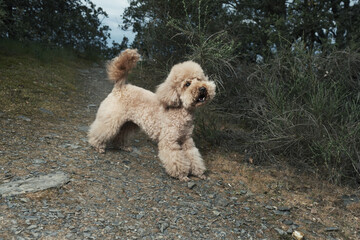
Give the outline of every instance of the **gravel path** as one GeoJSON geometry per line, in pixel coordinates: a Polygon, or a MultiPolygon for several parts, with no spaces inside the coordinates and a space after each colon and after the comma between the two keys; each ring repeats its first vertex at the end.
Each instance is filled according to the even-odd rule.
{"type": "MultiPolygon", "coordinates": [[[[48,121],[43,118],[30,119],[23,116],[12,118],[0,115],[1,133],[0,158],[5,164],[0,167],[0,184],[58,173],[64,174],[69,178],[59,186],[39,191],[10,196],[1,196],[0,201],[0,239],[228,239],[276,239],[290,237],[292,232],[303,225],[310,224],[293,217],[294,208],[251,192],[246,184],[240,180],[225,181],[230,175],[235,176],[235,167],[225,171],[216,171],[216,162],[208,163],[210,171],[208,180],[200,180],[193,178],[188,184],[169,177],[161,166],[157,156],[157,146],[142,134],[138,134],[132,142],[133,152],[110,150],[105,154],[99,154],[89,147],[86,140],[86,134],[89,124],[93,121],[98,105],[111,90],[112,85],[105,80],[105,74],[103,68],[93,68],[88,70],[82,70],[80,76],[86,80],[81,92],[84,97],[69,110],[71,115],[61,118],[55,118],[50,111],[42,110],[50,116],[48,121]]],[[[335,228],[326,230],[324,234],[308,233],[309,239],[330,239],[337,236],[340,230],[335,228]]],[[[205,154],[204,157],[207,162],[211,154],[205,154]]],[[[314,226],[320,228],[329,227],[320,224],[314,226]]]]}

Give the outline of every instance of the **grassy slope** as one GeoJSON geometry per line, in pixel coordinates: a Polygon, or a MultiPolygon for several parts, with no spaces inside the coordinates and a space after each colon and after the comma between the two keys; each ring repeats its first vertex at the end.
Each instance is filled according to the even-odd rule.
{"type": "Polygon", "coordinates": [[[66,57],[59,51],[52,52],[47,50],[31,52],[28,47],[24,47],[14,44],[0,42],[0,59],[0,79],[1,83],[0,90],[0,111],[6,115],[15,116],[22,115],[30,118],[45,114],[50,115],[44,111],[51,111],[53,116],[66,117],[66,108],[73,102],[69,101],[76,95],[76,79],[77,69],[82,65],[73,58],[66,57]]]}

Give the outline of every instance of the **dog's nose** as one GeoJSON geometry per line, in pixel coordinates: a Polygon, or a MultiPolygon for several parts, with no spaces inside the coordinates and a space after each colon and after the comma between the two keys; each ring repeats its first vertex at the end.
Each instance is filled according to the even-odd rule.
{"type": "Polygon", "coordinates": [[[206,88],[204,87],[200,87],[199,89],[200,93],[205,93],[206,92],[206,88]]]}

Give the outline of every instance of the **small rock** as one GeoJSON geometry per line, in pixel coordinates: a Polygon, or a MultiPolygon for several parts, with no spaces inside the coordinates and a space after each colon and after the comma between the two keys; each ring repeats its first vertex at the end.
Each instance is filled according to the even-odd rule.
{"type": "Polygon", "coordinates": [[[19,200],[22,202],[26,203],[30,200],[27,198],[20,198],[19,200]]]}
{"type": "Polygon", "coordinates": [[[142,211],[140,212],[138,213],[140,214],[136,215],[136,219],[142,219],[145,215],[145,213],[146,212],[142,211]]]}
{"type": "Polygon", "coordinates": [[[289,207],[281,206],[283,207],[278,207],[278,210],[281,211],[289,211],[292,209],[289,207]]]}
{"type": "Polygon", "coordinates": [[[285,220],[282,222],[286,225],[293,225],[293,221],[289,220],[285,220]]]}
{"type": "Polygon", "coordinates": [[[19,118],[17,119],[19,119],[29,122],[31,121],[31,119],[21,115],[17,117],[19,118]]]}
{"type": "Polygon", "coordinates": [[[214,215],[219,216],[221,213],[220,212],[215,210],[214,212],[213,210],[214,215]]]}
{"type": "Polygon", "coordinates": [[[267,205],[264,207],[269,210],[273,210],[275,208],[273,206],[267,205]]]}
{"type": "Polygon", "coordinates": [[[287,233],[281,229],[277,228],[274,228],[275,231],[280,235],[286,235],[287,233]]]}
{"type": "Polygon", "coordinates": [[[261,223],[261,229],[263,230],[267,230],[268,228],[265,224],[261,223]]]}
{"type": "Polygon", "coordinates": [[[68,238],[70,238],[74,235],[71,233],[67,233],[65,237],[68,238]]]}
{"type": "Polygon", "coordinates": [[[356,203],[360,202],[360,198],[356,195],[344,195],[341,197],[345,206],[350,205],[348,204],[356,203]]]}
{"type": "Polygon", "coordinates": [[[50,115],[54,115],[55,114],[51,111],[43,108],[39,108],[40,111],[42,112],[50,115]]]}
{"type": "Polygon", "coordinates": [[[254,195],[255,194],[250,191],[247,191],[246,196],[248,196],[249,197],[254,195]]]}
{"type": "Polygon", "coordinates": [[[72,149],[77,149],[81,148],[79,145],[75,144],[69,144],[69,147],[72,149]]]}
{"type": "Polygon", "coordinates": [[[240,192],[240,195],[244,195],[248,192],[245,190],[240,190],[239,194],[240,192]]]}
{"type": "Polygon", "coordinates": [[[217,194],[210,194],[207,196],[211,199],[214,199],[216,195],[217,194]]]}
{"type": "Polygon", "coordinates": [[[169,226],[169,224],[165,222],[163,223],[161,223],[159,227],[160,232],[163,233],[164,233],[164,232],[169,226]]]}
{"type": "Polygon", "coordinates": [[[97,108],[97,105],[93,104],[90,104],[86,107],[89,109],[93,109],[97,108]]]}
{"type": "Polygon", "coordinates": [[[35,238],[37,239],[39,236],[39,234],[35,232],[31,232],[31,233],[34,237],[35,238]]]}
{"type": "Polygon", "coordinates": [[[337,227],[327,227],[329,228],[325,228],[325,231],[329,232],[333,232],[341,230],[337,227]]]}
{"type": "Polygon", "coordinates": [[[140,150],[138,148],[134,147],[133,147],[131,152],[130,153],[131,156],[136,157],[143,155],[142,154],[140,150]]]}
{"type": "Polygon", "coordinates": [[[0,185],[0,195],[4,197],[5,196],[10,196],[17,195],[29,192],[35,192],[54,187],[58,187],[70,181],[68,177],[64,172],[58,172],[56,173],[52,173],[47,175],[34,177],[30,177],[27,179],[23,179],[6,183],[0,185]]]}
{"type": "Polygon", "coordinates": [[[292,237],[295,238],[296,240],[300,240],[304,239],[304,234],[300,232],[295,230],[294,232],[293,230],[292,237]]]}
{"type": "Polygon", "coordinates": [[[196,185],[197,184],[193,182],[189,182],[188,181],[187,186],[189,189],[193,189],[196,185]]]}
{"type": "Polygon", "coordinates": [[[216,204],[223,207],[227,207],[228,206],[230,202],[228,200],[221,196],[218,196],[216,199],[216,204]]]}
{"type": "Polygon", "coordinates": [[[46,163],[46,161],[42,159],[34,159],[33,162],[35,164],[39,164],[46,163]]]}
{"type": "Polygon", "coordinates": [[[236,222],[235,220],[235,226],[238,228],[244,224],[245,223],[241,220],[237,220],[236,222]]]}
{"type": "Polygon", "coordinates": [[[274,213],[277,215],[284,215],[285,216],[290,215],[290,212],[288,211],[274,210],[274,213]]]}
{"type": "Polygon", "coordinates": [[[30,225],[27,229],[29,230],[37,228],[37,225],[30,225]]]}

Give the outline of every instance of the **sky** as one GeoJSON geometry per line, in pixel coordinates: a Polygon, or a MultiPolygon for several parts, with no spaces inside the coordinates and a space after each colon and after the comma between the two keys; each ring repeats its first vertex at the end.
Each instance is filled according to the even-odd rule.
{"type": "Polygon", "coordinates": [[[108,25],[111,29],[110,33],[111,35],[111,39],[107,39],[110,47],[113,40],[118,43],[121,43],[122,40],[125,35],[128,38],[130,43],[132,42],[135,36],[135,34],[130,30],[126,31],[120,30],[122,29],[118,26],[122,24],[122,15],[125,9],[125,8],[129,6],[129,0],[90,0],[97,6],[95,7],[100,7],[108,14],[108,18],[100,19],[104,25],[108,25]]]}

